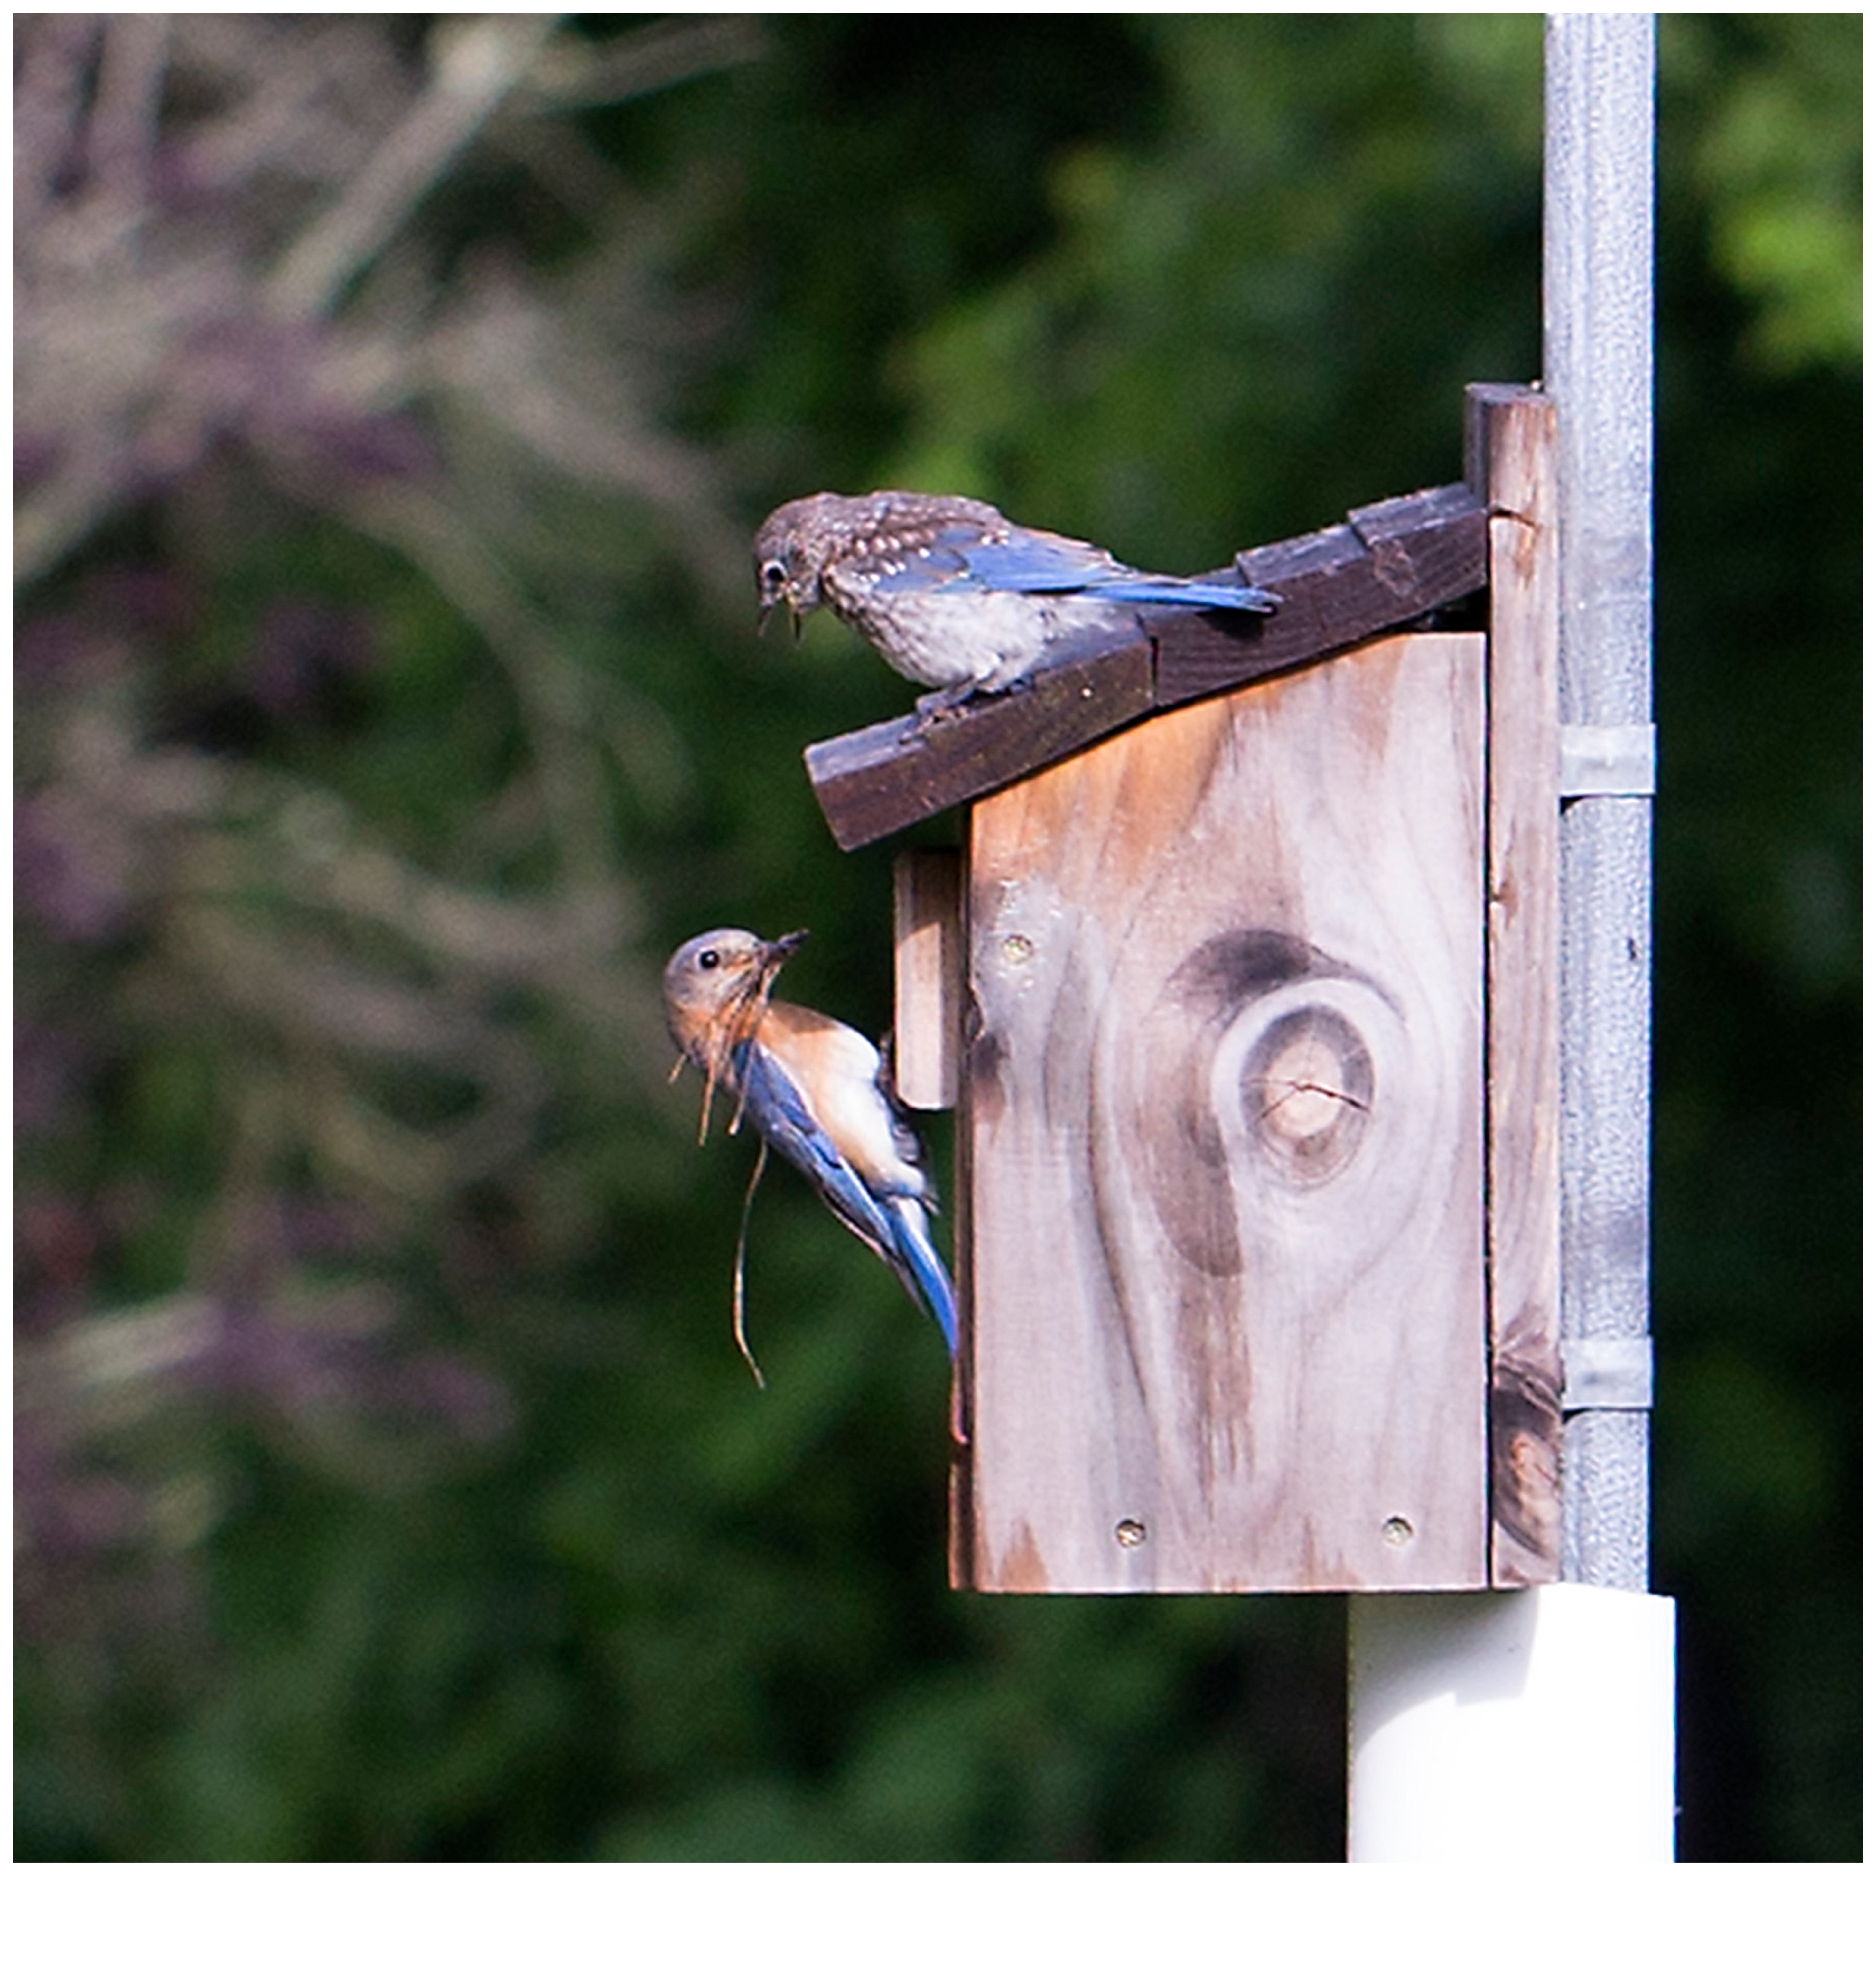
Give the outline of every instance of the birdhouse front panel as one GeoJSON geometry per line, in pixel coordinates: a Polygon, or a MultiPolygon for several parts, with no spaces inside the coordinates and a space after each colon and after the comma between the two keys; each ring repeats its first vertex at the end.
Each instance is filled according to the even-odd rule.
{"type": "Polygon", "coordinates": [[[1184,1591],[1476,1588],[1487,1584],[1487,1323],[1484,1269],[1485,638],[1479,634],[1393,635],[1317,666],[1162,714],[975,804],[965,878],[968,1012],[959,1135],[968,1335],[961,1380],[965,1452],[954,1526],[960,1581],[992,1591],[1184,1591]]]}

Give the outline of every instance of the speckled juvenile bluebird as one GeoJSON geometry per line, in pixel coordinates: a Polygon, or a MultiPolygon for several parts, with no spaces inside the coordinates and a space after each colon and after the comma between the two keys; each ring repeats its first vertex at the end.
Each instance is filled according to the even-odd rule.
{"type": "Polygon", "coordinates": [[[931,1240],[927,1215],[934,1200],[915,1138],[893,1097],[879,1051],[855,1029],[795,1003],[770,1000],[769,990],[782,963],[806,936],[798,931],[769,942],[739,928],[715,929],[689,939],[671,956],[663,975],[667,1025],[683,1055],[705,1074],[707,1124],[709,1091],[726,1083],[766,1141],[801,1171],[834,1215],[891,1267],[914,1301],[933,1315],[955,1355],[958,1327],[952,1282],[931,1240]]]}
{"type": "Polygon", "coordinates": [[[922,714],[943,714],[973,692],[997,694],[1015,685],[1071,634],[1113,623],[1118,608],[1171,605],[1268,613],[1279,605],[1277,595],[1258,588],[1142,573],[1094,544],[1012,523],[990,504],[965,497],[883,489],[858,497],[822,493],[783,504],[764,521],[754,541],[755,565],[763,617],[784,601],[796,620],[824,605],[872,643],[895,670],[939,692],[920,700],[922,714]]]}

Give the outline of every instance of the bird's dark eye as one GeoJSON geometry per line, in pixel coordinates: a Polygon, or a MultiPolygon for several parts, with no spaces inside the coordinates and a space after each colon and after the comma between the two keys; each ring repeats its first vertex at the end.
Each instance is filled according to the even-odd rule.
{"type": "Polygon", "coordinates": [[[760,576],[761,584],[765,592],[780,589],[786,582],[787,570],[784,562],[779,559],[772,559],[765,562],[760,568],[760,576]]]}
{"type": "Polygon", "coordinates": [[[698,965],[703,970],[713,970],[720,965],[721,957],[718,950],[707,949],[700,952],[698,957],[698,965]]]}

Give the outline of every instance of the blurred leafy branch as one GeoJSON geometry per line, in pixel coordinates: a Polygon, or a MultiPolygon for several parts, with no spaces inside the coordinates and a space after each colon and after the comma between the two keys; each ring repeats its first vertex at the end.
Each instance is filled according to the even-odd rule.
{"type": "Polygon", "coordinates": [[[16,799],[21,1607],[41,1637],[96,1634],[81,1584],[107,1555],[194,1543],[220,1517],[223,1485],[205,1434],[178,1422],[207,1395],[231,1396],[336,1477],[394,1484],[509,1423],[506,1388],[467,1356],[404,1330],[413,1254],[524,1159],[565,1064],[536,1039],[544,1016],[644,1099],[665,1063],[641,897],[611,837],[620,794],[668,804],[691,770],[685,744],[619,661],[570,653],[616,624],[617,589],[674,558],[707,586],[736,552],[708,454],[670,434],[658,397],[686,319],[655,263],[657,227],[572,115],[753,58],[763,37],[748,21],[674,19],[595,43],[541,15],[448,19],[390,31],[373,18],[220,15],[39,16],[18,24],[15,98],[16,799]]]}
{"type": "MultiPolygon", "coordinates": [[[[1711,244],[1716,265],[1756,306],[1749,345],[1756,360],[1775,373],[1789,374],[1817,364],[1846,372],[1860,368],[1862,353],[1861,66],[1845,30],[1772,14],[1754,18],[1748,56],[1726,79],[1693,155],[1694,178],[1709,202],[1711,244]]],[[[1674,80],[1683,83],[1713,66],[1714,49],[1693,24],[1669,21],[1663,54],[1674,80]]]]}

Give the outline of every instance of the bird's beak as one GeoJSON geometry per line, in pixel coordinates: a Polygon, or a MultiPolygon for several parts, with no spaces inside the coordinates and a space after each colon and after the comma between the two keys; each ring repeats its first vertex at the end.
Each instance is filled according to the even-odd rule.
{"type": "MultiPolygon", "coordinates": [[[[759,602],[758,633],[759,636],[766,630],[766,622],[784,596],[778,595],[772,599],[762,599],[759,602]]],[[[788,609],[792,631],[792,639],[798,643],[802,631],[802,613],[791,598],[788,600],[788,609]]]]}
{"type": "Polygon", "coordinates": [[[795,952],[808,937],[809,930],[804,929],[789,932],[773,941],[764,944],[762,960],[763,971],[766,977],[772,977],[795,952]]]}

